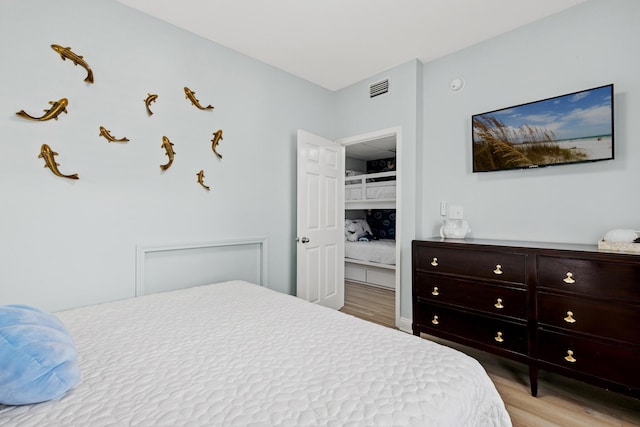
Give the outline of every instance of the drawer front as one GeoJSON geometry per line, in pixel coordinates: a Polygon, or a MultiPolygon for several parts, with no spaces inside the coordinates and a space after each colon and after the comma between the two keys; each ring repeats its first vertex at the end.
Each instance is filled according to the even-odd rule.
{"type": "Polygon", "coordinates": [[[487,313],[508,316],[523,319],[527,319],[526,288],[517,289],[466,280],[457,279],[447,276],[435,275],[419,272],[417,276],[416,295],[419,300],[449,304],[479,310],[487,313]]]}
{"type": "Polygon", "coordinates": [[[355,266],[345,265],[345,279],[349,280],[353,280],[361,282],[366,282],[366,269],[361,266],[355,266]]]}
{"type": "Polygon", "coordinates": [[[416,249],[416,267],[421,270],[432,272],[445,273],[510,282],[525,283],[526,255],[506,252],[472,250],[467,247],[456,249],[441,247],[422,246],[418,245],[416,249]]]}
{"type": "Polygon", "coordinates": [[[527,336],[526,325],[482,316],[478,316],[426,303],[418,303],[414,320],[420,329],[437,336],[442,332],[473,340],[483,345],[512,351],[527,355],[527,336]]]}
{"type": "Polygon", "coordinates": [[[367,269],[366,276],[367,279],[366,282],[390,288],[395,288],[395,270],[367,269]]]}
{"type": "Polygon", "coordinates": [[[538,322],[542,325],[549,325],[569,331],[585,333],[628,342],[640,345],[640,335],[638,331],[640,327],[640,307],[631,306],[620,304],[588,300],[574,297],[554,295],[538,292],[538,322]]]}
{"type": "Polygon", "coordinates": [[[539,359],[566,368],[585,373],[638,389],[640,385],[640,370],[637,363],[640,359],[640,347],[636,346],[611,345],[595,340],[585,339],[539,329],[538,334],[539,344],[539,359]]]}
{"type": "Polygon", "coordinates": [[[547,256],[538,256],[537,263],[538,286],[543,287],[607,298],[627,300],[640,301],[640,264],[601,261],[586,259],[563,258],[547,256]]]}

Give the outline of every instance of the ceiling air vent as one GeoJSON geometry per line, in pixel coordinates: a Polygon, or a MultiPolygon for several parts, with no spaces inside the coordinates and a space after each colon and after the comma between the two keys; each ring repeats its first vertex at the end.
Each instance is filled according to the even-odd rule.
{"type": "Polygon", "coordinates": [[[370,92],[370,98],[373,98],[377,96],[385,94],[389,92],[389,80],[388,78],[381,81],[371,84],[369,88],[370,92]]]}

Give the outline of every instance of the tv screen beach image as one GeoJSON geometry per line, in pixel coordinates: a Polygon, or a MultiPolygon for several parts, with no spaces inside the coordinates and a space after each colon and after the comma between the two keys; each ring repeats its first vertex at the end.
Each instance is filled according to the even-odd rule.
{"type": "Polygon", "coordinates": [[[478,172],[522,168],[530,168],[562,164],[613,159],[613,84],[476,115],[472,116],[473,138],[473,171],[478,172]]]}

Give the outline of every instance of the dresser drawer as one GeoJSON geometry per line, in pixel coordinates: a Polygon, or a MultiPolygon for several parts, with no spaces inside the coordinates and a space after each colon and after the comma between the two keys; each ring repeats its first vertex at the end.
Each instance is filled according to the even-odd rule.
{"type": "Polygon", "coordinates": [[[462,312],[432,304],[418,303],[418,309],[414,318],[418,328],[436,336],[442,333],[449,334],[477,342],[483,346],[499,348],[522,354],[527,354],[527,327],[523,324],[462,312]]]}
{"type": "Polygon", "coordinates": [[[636,389],[640,389],[640,370],[637,363],[640,359],[640,347],[636,346],[613,345],[595,340],[585,339],[563,334],[540,330],[538,330],[538,341],[545,344],[539,347],[538,356],[540,360],[562,367],[609,380],[636,389]]]}
{"type": "Polygon", "coordinates": [[[538,292],[538,321],[540,325],[548,325],[574,332],[578,332],[634,343],[640,346],[640,335],[638,331],[640,327],[640,307],[629,306],[623,304],[589,300],[576,297],[562,296],[538,292]]]}
{"type": "Polygon", "coordinates": [[[417,268],[425,271],[452,274],[510,282],[525,283],[526,255],[506,252],[473,250],[468,248],[458,249],[441,247],[417,246],[416,251],[417,268]]]}
{"type": "Polygon", "coordinates": [[[488,313],[502,315],[526,320],[527,308],[526,287],[519,289],[468,280],[457,279],[449,276],[436,275],[417,272],[416,295],[419,300],[455,305],[460,307],[471,308],[488,313]]]}
{"type": "Polygon", "coordinates": [[[555,289],[605,298],[640,301],[640,264],[594,260],[588,259],[564,258],[539,255],[537,261],[538,287],[555,289]]]}

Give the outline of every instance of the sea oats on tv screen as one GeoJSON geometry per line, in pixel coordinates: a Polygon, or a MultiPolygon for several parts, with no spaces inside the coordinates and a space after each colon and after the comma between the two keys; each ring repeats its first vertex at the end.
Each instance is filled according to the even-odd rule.
{"type": "Polygon", "coordinates": [[[482,172],[512,169],[522,169],[558,165],[614,159],[613,99],[613,83],[605,86],[598,87],[551,98],[479,114],[472,116],[473,164],[473,172],[482,172]]]}

